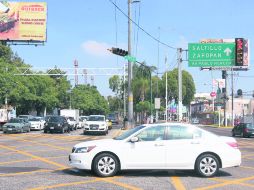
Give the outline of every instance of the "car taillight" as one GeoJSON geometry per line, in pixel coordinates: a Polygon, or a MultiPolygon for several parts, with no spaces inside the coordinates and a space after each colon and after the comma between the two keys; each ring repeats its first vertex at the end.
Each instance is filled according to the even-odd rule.
{"type": "Polygon", "coordinates": [[[238,149],[238,145],[237,142],[227,142],[227,144],[233,148],[238,149]]]}

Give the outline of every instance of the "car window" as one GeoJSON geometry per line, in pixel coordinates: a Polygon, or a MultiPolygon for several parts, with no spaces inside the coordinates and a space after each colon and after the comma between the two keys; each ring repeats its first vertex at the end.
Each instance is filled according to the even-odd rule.
{"type": "Polygon", "coordinates": [[[112,138],[115,140],[122,140],[127,138],[138,131],[144,128],[146,126],[138,126],[136,127],[131,129],[125,132],[119,136],[112,138]]]}
{"type": "Polygon", "coordinates": [[[155,127],[151,127],[144,130],[140,132],[137,136],[138,137],[140,141],[149,141],[162,140],[166,139],[164,137],[165,130],[165,126],[153,126],[155,127]]]}
{"type": "Polygon", "coordinates": [[[248,129],[254,129],[254,125],[250,123],[247,123],[246,126],[248,129]]]}
{"type": "Polygon", "coordinates": [[[202,134],[202,132],[201,130],[190,127],[184,126],[169,126],[169,129],[167,135],[167,139],[172,140],[182,139],[186,139],[201,138],[202,134]]]}

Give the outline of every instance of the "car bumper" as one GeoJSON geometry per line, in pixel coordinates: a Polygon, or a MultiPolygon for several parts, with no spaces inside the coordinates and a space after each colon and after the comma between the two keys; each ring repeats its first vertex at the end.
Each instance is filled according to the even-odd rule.
{"type": "Polygon", "coordinates": [[[85,128],[84,131],[84,133],[103,133],[107,131],[107,129],[105,128],[98,129],[94,130],[87,128],[85,128]]]}
{"type": "Polygon", "coordinates": [[[90,156],[88,155],[90,154],[84,153],[71,153],[69,156],[69,165],[72,167],[79,168],[77,169],[91,170],[92,161],[92,157],[90,156]]]}
{"type": "Polygon", "coordinates": [[[236,150],[232,152],[226,156],[222,159],[222,168],[233,167],[237,167],[241,165],[241,154],[240,150],[236,149],[234,149],[236,150]]]}
{"type": "Polygon", "coordinates": [[[53,127],[48,127],[43,130],[53,132],[55,131],[56,132],[62,132],[63,127],[55,126],[53,127]]]}
{"type": "Polygon", "coordinates": [[[40,130],[41,129],[40,125],[31,125],[30,129],[31,127],[31,130],[40,130]]]}
{"type": "Polygon", "coordinates": [[[13,133],[22,132],[22,129],[20,128],[7,128],[3,129],[3,132],[6,133],[13,133]]]}

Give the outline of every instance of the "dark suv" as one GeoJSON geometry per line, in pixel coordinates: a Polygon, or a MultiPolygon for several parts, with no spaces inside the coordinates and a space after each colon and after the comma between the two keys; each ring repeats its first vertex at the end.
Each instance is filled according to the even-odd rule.
{"type": "Polygon", "coordinates": [[[70,130],[69,124],[67,122],[66,118],[62,116],[49,116],[48,120],[46,121],[44,129],[44,133],[53,132],[61,132],[59,133],[69,132],[70,130]]]}
{"type": "Polygon", "coordinates": [[[232,136],[234,136],[239,135],[243,137],[247,137],[254,136],[254,124],[252,123],[241,123],[237,125],[232,129],[232,136]]]}

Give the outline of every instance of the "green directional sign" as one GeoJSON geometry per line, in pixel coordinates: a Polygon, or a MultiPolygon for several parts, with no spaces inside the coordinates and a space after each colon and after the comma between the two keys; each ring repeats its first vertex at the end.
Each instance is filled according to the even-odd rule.
{"type": "Polygon", "coordinates": [[[136,58],[132,56],[128,55],[124,56],[125,59],[131,62],[135,62],[134,63],[136,62],[136,58]]]}
{"type": "Polygon", "coordinates": [[[230,67],[235,66],[235,43],[189,43],[188,45],[188,49],[189,53],[188,54],[189,62],[189,66],[192,67],[230,67]]]}

